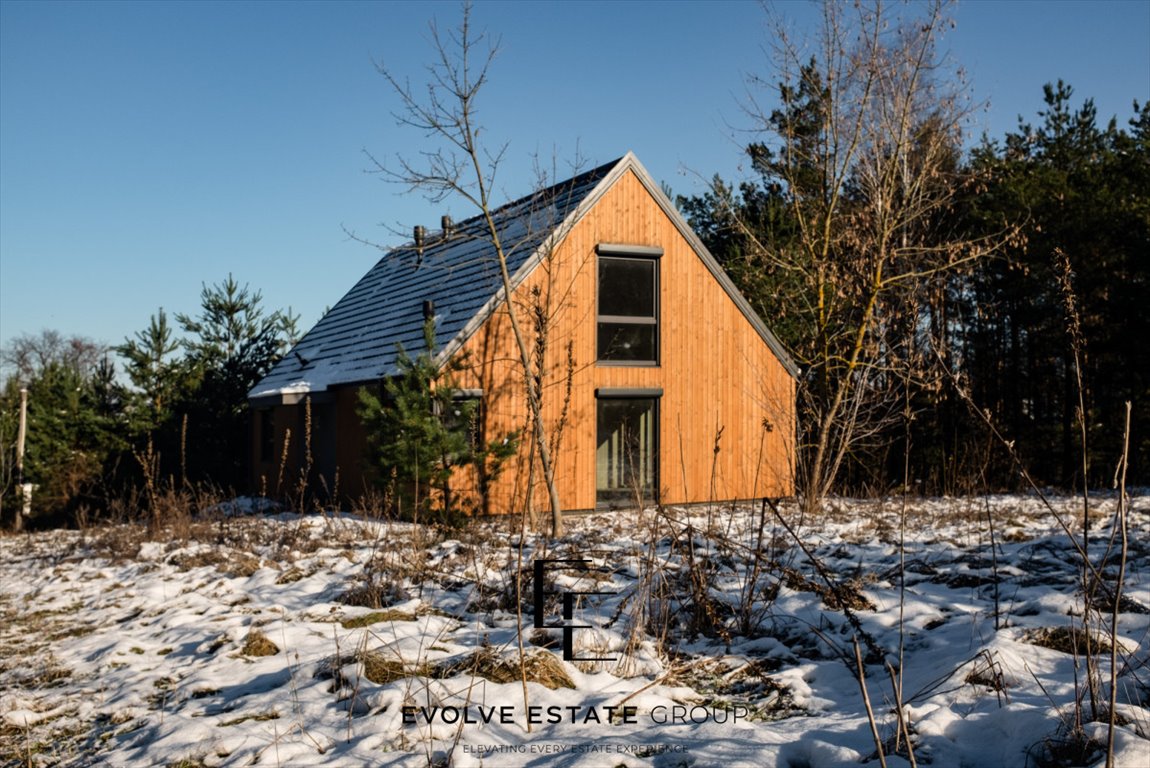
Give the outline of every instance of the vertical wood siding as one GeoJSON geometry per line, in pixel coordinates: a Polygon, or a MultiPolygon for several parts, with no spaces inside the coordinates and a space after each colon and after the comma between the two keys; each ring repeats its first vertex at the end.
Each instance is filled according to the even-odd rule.
{"type": "MultiPolygon", "coordinates": [[[[513,297],[522,323],[534,344],[535,291],[546,307],[549,327],[544,380],[544,412],[551,433],[561,419],[567,382],[567,345],[571,343],[575,363],[565,426],[555,459],[560,498],[565,510],[590,509],[596,505],[596,388],[659,388],[659,482],[661,500],[670,504],[787,495],[793,492],[794,381],[635,175],[628,171],[574,227],[555,251],[518,287],[513,297]],[[659,366],[597,365],[596,361],[596,247],[600,242],[660,247],[659,366]]],[[[486,438],[518,430],[529,435],[528,409],[523,392],[523,375],[506,310],[498,310],[462,347],[468,366],[458,385],[467,388],[482,387],[487,405],[486,438]]],[[[521,510],[529,473],[525,449],[506,468],[493,487],[490,512],[521,510]]],[[[534,507],[547,503],[537,471],[534,507]]]]}

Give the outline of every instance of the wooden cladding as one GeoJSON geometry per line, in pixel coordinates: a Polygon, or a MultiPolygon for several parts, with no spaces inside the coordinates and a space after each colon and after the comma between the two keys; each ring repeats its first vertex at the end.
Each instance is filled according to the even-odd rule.
{"type": "MultiPolygon", "coordinates": [[[[558,441],[552,448],[559,494],[565,510],[595,508],[601,457],[596,393],[659,392],[649,423],[659,450],[644,454],[644,461],[658,461],[648,474],[658,483],[657,495],[665,504],[787,495],[793,492],[794,382],[772,350],[638,177],[628,170],[598,201],[512,293],[520,320],[542,362],[542,404],[549,435],[558,441]],[[655,343],[658,352],[656,361],[600,360],[600,257],[657,259],[655,343]]],[[[461,346],[467,366],[457,386],[485,392],[486,436],[531,431],[522,369],[505,307],[500,308],[461,346]]],[[[526,446],[491,485],[490,511],[521,511],[527,492],[529,451],[526,446]]],[[[533,497],[536,510],[546,501],[537,469],[533,497]]]]}

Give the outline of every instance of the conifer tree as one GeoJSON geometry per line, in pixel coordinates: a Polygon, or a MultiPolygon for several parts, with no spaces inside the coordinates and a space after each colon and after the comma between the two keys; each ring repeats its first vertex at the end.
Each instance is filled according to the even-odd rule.
{"type": "Polygon", "coordinates": [[[985,262],[966,285],[957,303],[966,319],[960,335],[975,400],[993,414],[1038,479],[1067,487],[1083,484],[1079,429],[1086,427],[1089,459],[1087,485],[1108,484],[1117,461],[1126,400],[1133,402],[1130,477],[1144,478],[1150,456],[1150,409],[1144,405],[1150,389],[1150,347],[1139,342],[1150,334],[1150,263],[1146,256],[1150,235],[1150,147],[1147,142],[1150,109],[1136,105],[1127,131],[1113,119],[1102,125],[1090,98],[1074,107],[1072,87],[1061,81],[1044,86],[1044,106],[1035,125],[1020,117],[1018,127],[1001,142],[986,140],[975,150],[972,163],[988,181],[981,194],[969,203],[970,226],[986,231],[1017,221],[1022,233],[1001,259],[985,262]],[[1078,363],[1074,360],[1061,264],[1066,266],[1080,326],[1078,363]],[[1079,413],[1078,376],[1082,377],[1084,413],[1079,413]]]}
{"type": "Polygon", "coordinates": [[[164,309],[160,308],[157,314],[151,316],[148,328],[134,334],[135,339],[127,339],[115,351],[127,361],[126,372],[132,383],[139,391],[139,407],[136,414],[137,431],[148,432],[157,428],[165,422],[170,415],[170,409],[185,388],[185,374],[181,359],[175,356],[180,349],[180,344],[174,337],[164,309]]]}
{"type": "Polygon", "coordinates": [[[451,524],[459,522],[462,509],[453,484],[457,469],[472,466],[478,476],[490,480],[504,460],[515,453],[518,435],[505,435],[487,445],[482,444],[478,400],[459,396],[454,375],[465,364],[457,358],[440,365],[437,359],[434,319],[429,319],[424,326],[425,349],[413,358],[398,346],[398,375],[382,382],[383,398],[366,388],[360,390],[360,414],[368,431],[375,468],[384,484],[394,483],[394,490],[411,514],[451,524]]]}

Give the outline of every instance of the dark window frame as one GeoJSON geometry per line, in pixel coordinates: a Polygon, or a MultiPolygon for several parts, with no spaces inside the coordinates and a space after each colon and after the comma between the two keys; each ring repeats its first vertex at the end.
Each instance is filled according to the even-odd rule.
{"type": "MultiPolygon", "coordinates": [[[[616,490],[602,489],[598,454],[602,432],[605,426],[603,406],[627,402],[635,404],[648,402],[651,422],[649,435],[650,443],[644,447],[650,469],[649,488],[643,488],[644,497],[652,503],[658,503],[660,494],[661,409],[663,392],[661,388],[646,389],[603,388],[595,390],[596,404],[596,507],[601,509],[630,508],[634,506],[634,489],[628,485],[616,490]]],[[[608,472],[616,472],[619,468],[610,468],[608,472]]]]}
{"type": "Polygon", "coordinates": [[[603,243],[596,246],[596,361],[598,365],[633,367],[658,367],[661,363],[661,276],[660,264],[663,248],[647,246],[603,243]],[[602,314],[602,303],[603,295],[601,283],[604,262],[627,262],[649,264],[651,268],[652,315],[624,315],[602,314]],[[652,354],[650,358],[632,359],[610,356],[610,344],[604,350],[603,331],[605,325],[639,327],[653,327],[652,354]]]}

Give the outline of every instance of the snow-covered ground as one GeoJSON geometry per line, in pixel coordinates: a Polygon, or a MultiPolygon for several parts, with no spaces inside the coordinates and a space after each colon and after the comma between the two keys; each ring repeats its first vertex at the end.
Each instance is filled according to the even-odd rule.
{"type": "MultiPolygon", "coordinates": [[[[1110,683],[1109,625],[1114,593],[1096,589],[1102,616],[1090,617],[1099,684],[1091,694],[1083,643],[1081,558],[1051,513],[1032,495],[911,501],[900,526],[901,501],[834,500],[818,519],[803,519],[793,505],[780,510],[801,544],[769,509],[675,509],[571,518],[560,542],[529,535],[521,543],[515,520],[484,522],[448,532],[341,516],[229,516],[193,524],[190,537],[156,542],[134,526],[0,538],[0,765],[216,766],[221,765],[700,767],[879,765],[856,669],[856,639],[877,731],[889,766],[909,765],[892,679],[901,663],[901,709],[919,766],[1104,765],[1110,683]],[[543,624],[562,623],[563,592],[610,593],[571,598],[573,655],[608,661],[565,661],[562,629],[534,629],[534,564],[555,559],[587,559],[590,563],[543,563],[543,624]]],[[[1116,765],[1150,766],[1150,495],[1132,498],[1128,558],[1117,629],[1118,726],[1114,735],[1116,765]]],[[[1116,499],[1094,497],[1090,552],[1108,585],[1120,566],[1116,548],[1107,554],[1116,499]]],[[[1080,540],[1081,498],[1058,497],[1053,503],[1080,540]]]]}

